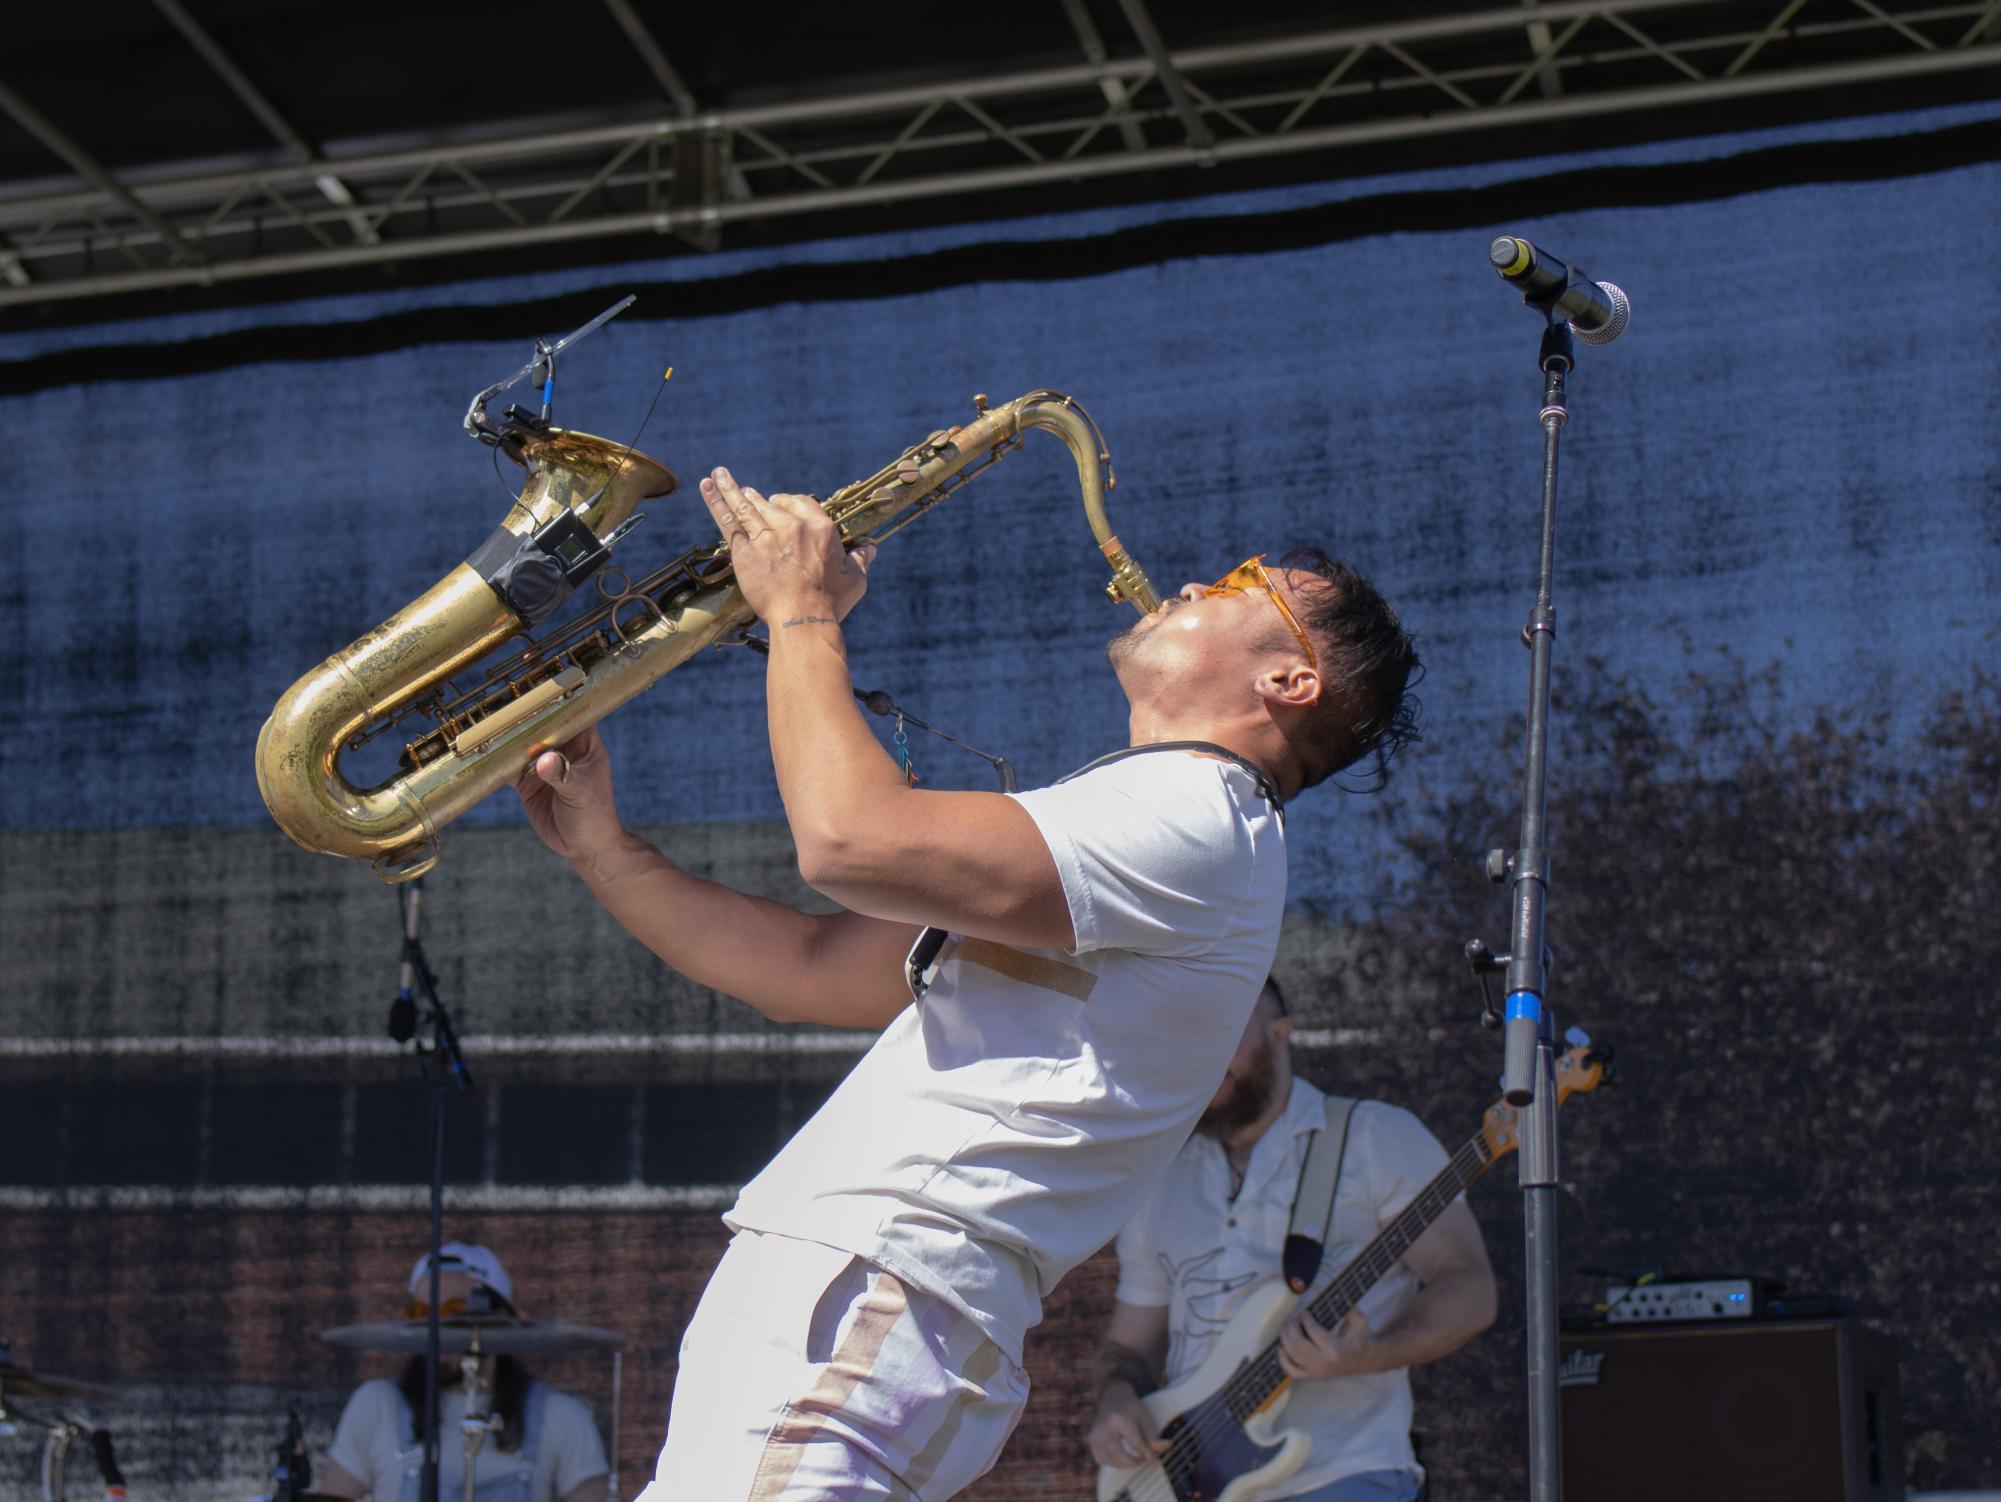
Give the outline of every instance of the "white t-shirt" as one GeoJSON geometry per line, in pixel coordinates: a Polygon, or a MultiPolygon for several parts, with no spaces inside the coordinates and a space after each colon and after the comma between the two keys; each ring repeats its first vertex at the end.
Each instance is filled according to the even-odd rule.
{"type": "MultiPolygon", "coordinates": [[[[528,1472],[529,1502],[555,1502],[584,1481],[610,1472],[601,1440],[588,1408],[577,1398],[557,1389],[545,1389],[535,1454],[531,1463],[521,1452],[500,1449],[500,1435],[489,1435],[475,1461],[475,1487],[528,1472]]],[[[351,1396],[339,1421],[328,1459],[365,1484],[372,1502],[401,1502],[407,1474],[421,1471],[423,1453],[405,1436],[414,1432],[400,1391],[394,1381],[378,1378],[362,1383],[351,1396]]],[[[455,1498],[462,1495],[464,1471],[459,1426],[467,1404],[462,1389],[440,1393],[440,1497],[455,1498]]]]}
{"type": "MultiPolygon", "coordinates": [[[[1281,1275],[1281,1255],[1308,1140],[1325,1122],[1325,1094],[1302,1080],[1294,1080],[1285,1114],[1255,1143],[1238,1196],[1232,1202],[1229,1166],[1222,1145],[1204,1135],[1190,1138],[1144,1206],[1118,1237],[1120,1277],[1115,1297],[1126,1304],[1168,1308],[1170,1345],[1164,1373],[1171,1384],[1201,1365],[1249,1288],[1281,1275]]],[[[1305,1466],[1272,1495],[1293,1497],[1363,1471],[1416,1467],[1409,1440],[1412,1406],[1407,1370],[1295,1382],[1279,1424],[1306,1432],[1313,1444],[1305,1466]]],[[[1364,1101],[1353,1111],[1325,1254],[1307,1298],[1315,1297],[1380,1230],[1398,1215],[1449,1160],[1435,1137],[1410,1112],[1382,1102],[1364,1101]]],[[[1358,1306],[1371,1327],[1378,1330],[1402,1311],[1420,1286],[1417,1276],[1399,1261],[1358,1306]]]]}
{"type": "Polygon", "coordinates": [[[861,1255],[960,1308],[1017,1362],[1024,1332],[1040,1319],[1042,1294],[1115,1235],[1181,1145],[1220,1081],[1273,960],[1286,890],[1283,826],[1249,774],[1234,764],[1181,751],[1131,755],[1045,789],[1014,795],[1035,821],[1055,860],[1075,931],[1074,951],[1016,949],[971,937],[957,940],[921,1001],[900,1014],[820,1110],[740,1196],[728,1224],[811,1240],[861,1255]]]}

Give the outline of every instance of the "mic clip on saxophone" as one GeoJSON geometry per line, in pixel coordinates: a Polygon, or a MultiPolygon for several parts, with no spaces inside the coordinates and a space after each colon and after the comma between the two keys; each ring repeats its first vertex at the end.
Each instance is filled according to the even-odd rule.
{"type": "MultiPolygon", "coordinates": [[[[522,536],[502,526],[467,561],[529,628],[545,623],[580,585],[609,560],[612,547],[645,517],[634,513],[601,539],[578,513],[602,499],[602,486],[578,508],[563,511],[530,535],[522,536]]],[[[520,460],[520,439],[525,432],[546,436],[551,430],[556,355],[596,330],[637,300],[630,294],[555,343],[537,337],[532,360],[511,375],[474,396],[464,423],[468,433],[520,460]],[[541,401],[539,414],[510,404],[498,429],[487,422],[486,405],[491,399],[531,376],[539,382],[541,401]]]]}
{"type": "Polygon", "coordinates": [[[532,359],[513,374],[478,393],[470,403],[464,421],[465,430],[480,441],[496,447],[505,447],[513,429],[526,427],[545,432],[549,427],[552,408],[556,355],[605,324],[635,302],[637,295],[628,295],[580,327],[552,344],[538,337],[532,359]],[[495,428],[487,421],[486,403],[531,376],[539,377],[541,389],[540,416],[509,407],[503,428],[495,428]]]}

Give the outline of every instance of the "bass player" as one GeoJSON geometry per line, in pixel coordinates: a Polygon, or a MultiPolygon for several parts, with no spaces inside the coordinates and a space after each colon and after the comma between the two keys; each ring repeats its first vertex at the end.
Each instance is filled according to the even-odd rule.
{"type": "MultiPolygon", "coordinates": [[[[1411,1201],[1448,1160],[1436,1138],[1407,1110],[1377,1101],[1358,1102],[1350,1112],[1292,1072],[1291,1022],[1280,986],[1268,979],[1227,1072],[1191,1137],[1141,1210],[1118,1236],[1119,1277],[1112,1316],[1093,1366],[1098,1395],[1087,1444],[1095,1462],[1121,1471],[1136,1467],[1169,1449],[1140,1398],[1158,1386],[1183,1381],[1232,1335],[1231,1324],[1249,1292],[1279,1277],[1309,1149],[1319,1133],[1338,1143],[1332,1205],[1317,1212],[1323,1252],[1305,1295],[1310,1298],[1411,1201]]],[[[1274,1424],[1309,1440],[1303,1466],[1246,1495],[1297,1502],[1410,1502],[1421,1494],[1422,1477],[1409,1438],[1412,1404],[1407,1368],[1447,1356],[1491,1324],[1497,1311],[1495,1282],[1478,1225],[1462,1197],[1443,1211],[1335,1330],[1305,1314],[1290,1319],[1278,1335],[1279,1364],[1294,1385],[1274,1424]]]]}

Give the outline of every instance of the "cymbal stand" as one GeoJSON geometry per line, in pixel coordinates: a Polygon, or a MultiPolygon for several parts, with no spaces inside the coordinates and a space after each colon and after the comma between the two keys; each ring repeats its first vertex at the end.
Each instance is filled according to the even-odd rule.
{"type": "Polygon", "coordinates": [[[504,1428],[504,1416],[486,1410],[492,1389],[485,1373],[479,1331],[474,1329],[468,1351],[460,1359],[462,1383],[466,1394],[466,1407],[460,1423],[464,1465],[463,1482],[464,1502],[474,1502],[476,1460],[488,1436],[504,1428]]]}
{"type": "Polygon", "coordinates": [[[41,1465],[41,1485],[44,1502],[64,1502],[66,1495],[65,1460],[77,1439],[88,1438],[103,1481],[103,1496],[108,1499],[122,1499],[126,1495],[123,1475],[115,1458],[111,1433],[82,1416],[65,1415],[53,1421],[37,1420],[46,1424],[47,1429],[41,1465]]]}
{"type": "Polygon", "coordinates": [[[430,1126],[430,1240],[425,1371],[425,1406],[419,1502],[439,1502],[440,1363],[441,1359],[440,1304],[446,1097],[451,1086],[470,1094],[473,1081],[418,937],[423,882],[420,878],[398,887],[403,927],[400,988],[390,1008],[388,1031],[397,1042],[412,1041],[421,1025],[430,1027],[430,1041],[416,1043],[415,1054],[430,1087],[432,1107],[430,1126]]]}
{"type": "Polygon", "coordinates": [[[40,1478],[43,1502],[65,1502],[64,1465],[65,1457],[76,1439],[86,1432],[82,1427],[65,1418],[49,1424],[43,1449],[40,1478]]]}

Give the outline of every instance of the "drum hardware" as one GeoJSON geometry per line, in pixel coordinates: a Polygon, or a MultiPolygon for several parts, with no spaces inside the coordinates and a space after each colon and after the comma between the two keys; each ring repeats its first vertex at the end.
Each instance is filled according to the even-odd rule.
{"type": "Polygon", "coordinates": [[[301,1422],[296,1410],[288,1410],[288,1428],[278,1447],[272,1474],[275,1489],[270,1493],[252,1498],[249,1502],[347,1502],[333,1494],[311,1491],[312,1468],[301,1422]]]}
{"type": "Polygon", "coordinates": [[[64,1419],[51,1424],[46,1434],[41,1464],[40,1479],[43,1502],[63,1502],[65,1491],[63,1475],[65,1458],[75,1439],[86,1431],[73,1420],[64,1419]]]}
{"type": "MultiPolygon", "coordinates": [[[[109,1502],[126,1497],[123,1475],[115,1458],[110,1431],[99,1427],[82,1415],[65,1415],[53,1420],[31,1419],[46,1426],[40,1470],[42,1502],[66,1502],[65,1458],[78,1439],[87,1439],[104,1483],[103,1495],[109,1502]]],[[[10,1423],[7,1432],[19,1432],[10,1423]]]]}
{"type": "Polygon", "coordinates": [[[109,1400],[117,1396],[117,1388],[108,1385],[32,1371],[16,1363],[7,1340],[0,1336],[0,1424],[6,1421],[6,1398],[109,1400]]]}
{"type": "MultiPolygon", "coordinates": [[[[498,1313],[490,1316],[449,1317],[438,1320],[440,1353],[460,1358],[477,1350],[482,1355],[531,1355],[597,1349],[618,1349],[626,1339],[620,1332],[601,1327],[561,1322],[537,1321],[498,1313]]],[[[322,1331],[320,1339],[343,1348],[407,1355],[427,1353],[428,1338],[427,1320],[369,1322],[322,1331]]]]}
{"type": "Polygon", "coordinates": [[[108,1385],[29,1370],[15,1362],[8,1342],[0,1337],[0,1436],[17,1435],[23,1423],[45,1430],[40,1473],[43,1502],[62,1502],[64,1495],[64,1461],[79,1437],[88,1439],[104,1477],[107,1497],[123,1497],[123,1480],[113,1456],[110,1432],[99,1427],[84,1413],[62,1413],[53,1418],[9,1408],[9,1399],[56,1401],[67,1400],[103,1401],[117,1397],[117,1389],[108,1385]]]}
{"type": "Polygon", "coordinates": [[[486,1411],[486,1405],[491,1396],[491,1384],[486,1378],[487,1370],[481,1343],[481,1330],[476,1326],[472,1331],[468,1348],[460,1360],[461,1379],[466,1393],[466,1408],[460,1422],[463,1456],[463,1502],[474,1502],[476,1459],[488,1436],[506,1426],[504,1416],[486,1411]]]}
{"type": "MultiPolygon", "coordinates": [[[[617,1461],[622,1419],[622,1334],[607,1328],[566,1322],[536,1321],[496,1310],[491,1312],[447,1315],[437,1320],[437,1351],[458,1357],[467,1382],[468,1406],[460,1429],[466,1457],[465,1474],[470,1487],[474,1461],[488,1434],[502,1425],[498,1414],[487,1418],[476,1405],[484,1401],[486,1386],[478,1377],[485,1356],[546,1354],[607,1349],[611,1356],[611,1429],[609,1495],[617,1497],[617,1461]]],[[[412,1355],[430,1350],[431,1330],[428,1318],[360,1324],[324,1330],[319,1338],[342,1348],[412,1355]]]]}
{"type": "Polygon", "coordinates": [[[312,1478],[310,1455],[304,1440],[303,1429],[297,1410],[288,1410],[288,1424],[285,1436],[280,1443],[272,1473],[274,1490],[268,1502],[303,1502],[313,1495],[309,1490],[312,1478]]]}

